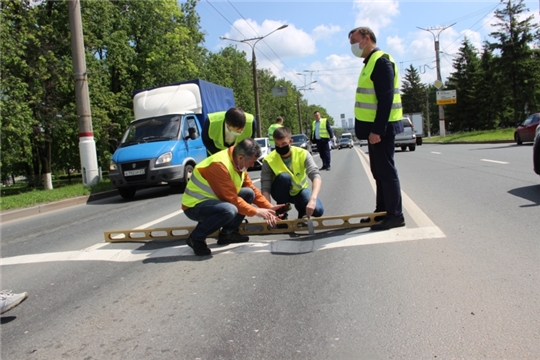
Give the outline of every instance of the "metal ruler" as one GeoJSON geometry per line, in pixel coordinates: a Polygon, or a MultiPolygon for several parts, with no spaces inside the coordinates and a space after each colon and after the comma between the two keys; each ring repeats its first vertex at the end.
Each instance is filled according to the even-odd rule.
{"type": "MultiPolygon", "coordinates": [[[[147,229],[117,230],[107,231],[103,234],[106,242],[140,242],[187,239],[195,227],[191,226],[188,227],[149,228],[147,229]]],[[[355,228],[369,227],[376,223],[374,219],[377,216],[385,216],[385,212],[371,213],[311,218],[313,225],[313,230],[325,230],[355,228]],[[364,218],[369,218],[370,222],[360,222],[364,218]]],[[[242,223],[239,228],[240,235],[254,235],[277,234],[289,233],[301,231],[308,231],[308,219],[304,219],[288,220],[279,221],[275,227],[269,226],[266,222],[246,223],[242,223]]],[[[218,238],[219,230],[212,234],[208,237],[214,238],[218,238]]]]}

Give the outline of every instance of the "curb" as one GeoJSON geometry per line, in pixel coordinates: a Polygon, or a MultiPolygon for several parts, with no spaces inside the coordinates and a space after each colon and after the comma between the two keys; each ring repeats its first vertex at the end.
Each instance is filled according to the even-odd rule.
{"type": "Polygon", "coordinates": [[[9,210],[0,212],[0,222],[5,223],[10,221],[17,220],[53,211],[79,205],[88,203],[94,201],[99,200],[118,195],[118,190],[112,190],[89,195],[76,197],[49,203],[40,204],[33,207],[13,210],[9,210]]]}
{"type": "Polygon", "coordinates": [[[463,141],[443,142],[426,142],[424,139],[423,144],[436,145],[443,145],[464,144],[471,144],[469,145],[478,144],[498,144],[511,143],[515,143],[515,141],[513,140],[503,140],[483,141],[471,142],[463,141]]]}

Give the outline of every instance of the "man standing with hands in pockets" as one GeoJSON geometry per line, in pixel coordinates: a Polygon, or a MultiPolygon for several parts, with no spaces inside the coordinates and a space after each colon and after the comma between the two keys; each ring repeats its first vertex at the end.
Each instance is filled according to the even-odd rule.
{"type": "MultiPolygon", "coordinates": [[[[358,139],[363,140],[368,140],[368,146],[371,171],[376,183],[376,207],[375,212],[387,212],[386,216],[374,218],[378,222],[371,227],[372,230],[387,230],[392,228],[405,226],[404,217],[402,211],[402,204],[400,184],[394,161],[395,135],[403,131],[402,118],[402,107],[399,89],[399,78],[396,64],[392,57],[378,48],[376,44],[376,38],[372,30],[367,27],[359,27],[349,31],[349,37],[352,53],[359,58],[364,58],[364,66],[359,76],[355,100],[355,132],[358,139]]],[[[370,222],[368,218],[361,222],[370,222]]]]}

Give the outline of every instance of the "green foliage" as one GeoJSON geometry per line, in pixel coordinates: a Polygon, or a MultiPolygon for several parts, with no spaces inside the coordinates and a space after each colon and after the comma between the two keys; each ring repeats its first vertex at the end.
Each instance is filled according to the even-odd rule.
{"type": "Polygon", "coordinates": [[[443,138],[438,137],[424,138],[424,143],[458,143],[458,142],[475,143],[501,141],[513,142],[514,129],[509,128],[507,129],[500,129],[484,131],[479,131],[461,132],[449,135],[447,135],[443,138]]]}
{"type": "Polygon", "coordinates": [[[25,186],[14,186],[7,188],[2,188],[2,195],[0,198],[0,210],[5,210],[29,207],[50,202],[81,196],[93,194],[114,189],[109,180],[103,180],[97,184],[90,187],[86,187],[81,183],[70,185],[63,185],[56,182],[53,190],[42,190],[25,186]]]}
{"type": "Polygon", "coordinates": [[[421,82],[420,76],[417,70],[411,65],[406,70],[403,81],[402,82],[401,95],[403,110],[404,113],[411,113],[424,112],[426,103],[425,100],[425,86],[421,82]]]}

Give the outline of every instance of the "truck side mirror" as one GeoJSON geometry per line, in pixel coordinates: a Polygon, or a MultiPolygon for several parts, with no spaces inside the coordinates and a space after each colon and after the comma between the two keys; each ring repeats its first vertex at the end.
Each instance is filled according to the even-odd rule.
{"type": "Polygon", "coordinates": [[[194,127],[190,127],[188,130],[189,134],[189,138],[192,140],[194,140],[198,138],[199,136],[197,129],[194,127]]]}

